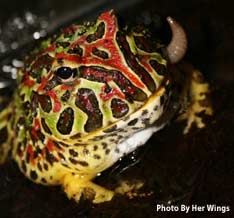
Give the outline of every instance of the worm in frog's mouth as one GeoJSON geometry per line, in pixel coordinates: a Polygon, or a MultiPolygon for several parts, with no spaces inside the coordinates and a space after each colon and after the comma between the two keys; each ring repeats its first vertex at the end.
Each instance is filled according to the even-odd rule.
{"type": "Polygon", "coordinates": [[[172,33],[172,37],[171,41],[167,47],[166,50],[167,56],[170,63],[174,64],[180,61],[184,56],[187,50],[187,37],[185,32],[182,26],[172,18],[171,17],[167,17],[167,20],[170,26],[172,33]]]}

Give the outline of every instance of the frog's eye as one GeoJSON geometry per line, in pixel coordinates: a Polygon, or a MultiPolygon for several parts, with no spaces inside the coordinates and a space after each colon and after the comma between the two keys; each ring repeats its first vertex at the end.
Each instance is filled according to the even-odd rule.
{"type": "Polygon", "coordinates": [[[74,68],[66,67],[62,67],[58,68],[55,72],[55,74],[59,80],[63,83],[68,83],[68,84],[73,82],[77,79],[78,73],[78,69],[74,68]]]}

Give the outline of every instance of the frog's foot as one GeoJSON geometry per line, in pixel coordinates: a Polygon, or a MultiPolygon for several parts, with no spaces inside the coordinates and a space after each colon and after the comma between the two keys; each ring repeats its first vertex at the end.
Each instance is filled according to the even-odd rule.
{"type": "Polygon", "coordinates": [[[189,105],[187,107],[186,111],[181,114],[178,118],[178,120],[182,120],[187,119],[187,124],[185,128],[183,134],[187,134],[192,126],[192,124],[195,124],[198,128],[202,128],[205,127],[205,124],[200,116],[202,113],[206,115],[211,116],[213,113],[213,111],[210,99],[210,93],[209,84],[205,81],[203,76],[200,71],[196,70],[190,66],[186,66],[187,71],[189,70],[191,75],[190,82],[189,81],[188,95],[190,99],[189,105]]]}
{"type": "Polygon", "coordinates": [[[124,181],[121,181],[119,186],[115,189],[115,193],[122,194],[120,195],[125,195],[130,199],[137,197],[145,197],[149,196],[153,194],[152,192],[146,193],[141,193],[140,194],[139,189],[143,187],[144,183],[142,181],[138,181],[130,182],[126,180],[122,180],[124,181]]]}
{"type": "Polygon", "coordinates": [[[115,190],[116,193],[121,194],[125,194],[129,192],[136,191],[141,188],[144,184],[142,181],[129,182],[128,180],[121,180],[120,184],[119,185],[115,190]]]}
{"type": "Polygon", "coordinates": [[[92,200],[93,203],[101,203],[106,201],[110,201],[113,197],[114,196],[114,192],[97,185],[92,182],[90,177],[83,177],[79,175],[76,175],[68,174],[64,176],[63,183],[63,188],[69,199],[74,199],[78,203],[80,199],[83,194],[84,198],[92,200]]]}

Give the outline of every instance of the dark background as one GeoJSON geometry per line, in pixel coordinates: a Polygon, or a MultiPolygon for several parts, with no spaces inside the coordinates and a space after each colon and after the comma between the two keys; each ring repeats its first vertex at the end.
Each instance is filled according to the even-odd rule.
{"type": "MultiPolygon", "coordinates": [[[[73,22],[79,22],[97,17],[99,13],[113,7],[125,19],[129,21],[142,21],[147,22],[155,19],[160,15],[162,19],[168,15],[176,18],[185,28],[189,38],[189,51],[185,57],[204,73],[211,85],[215,115],[208,123],[207,128],[200,130],[195,128],[186,136],[181,135],[183,124],[174,123],[153,136],[143,148],[105,172],[97,179],[98,183],[108,187],[113,187],[120,179],[137,180],[145,180],[145,185],[142,192],[154,194],[147,197],[129,199],[123,196],[116,196],[112,201],[99,205],[93,205],[84,200],[79,204],[69,201],[60,189],[56,187],[45,187],[31,183],[19,172],[16,165],[10,160],[0,168],[0,217],[24,218],[49,217],[111,217],[115,218],[120,217],[185,217],[233,217],[234,203],[234,188],[233,184],[234,174],[234,138],[233,134],[234,124],[234,65],[233,60],[234,40],[234,17],[232,1],[198,0],[193,1],[183,0],[178,1],[164,0],[138,0],[100,1],[82,0],[49,0],[24,0],[18,1],[0,0],[0,39],[9,45],[16,40],[20,46],[16,49],[9,48],[0,54],[0,66],[10,63],[13,58],[23,56],[35,41],[32,36],[33,32],[41,29],[40,22],[36,23],[35,26],[21,30],[9,30],[12,24],[12,20],[17,17],[22,18],[27,10],[38,16],[39,21],[47,20],[48,24],[44,28],[47,34],[51,34],[61,27],[73,22]],[[213,204],[230,207],[231,211],[226,213],[216,212],[211,213],[201,212],[187,214],[175,212],[168,213],[155,211],[157,204],[166,204],[170,203],[174,204],[199,205],[213,204]],[[131,156],[139,161],[131,161],[131,156]]],[[[167,42],[170,34],[166,25],[164,34],[167,42]]],[[[0,70],[0,78],[7,79],[6,73],[0,70]]]]}

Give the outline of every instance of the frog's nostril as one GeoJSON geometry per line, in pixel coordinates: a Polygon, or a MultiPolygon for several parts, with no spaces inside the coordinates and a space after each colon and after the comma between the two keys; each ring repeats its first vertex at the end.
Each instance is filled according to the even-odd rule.
{"type": "Polygon", "coordinates": [[[171,64],[172,62],[173,64],[179,62],[184,56],[187,50],[187,37],[185,32],[182,26],[178,23],[172,18],[171,17],[167,17],[167,20],[170,26],[172,33],[172,37],[171,41],[167,47],[166,49],[168,58],[171,64]]]}

